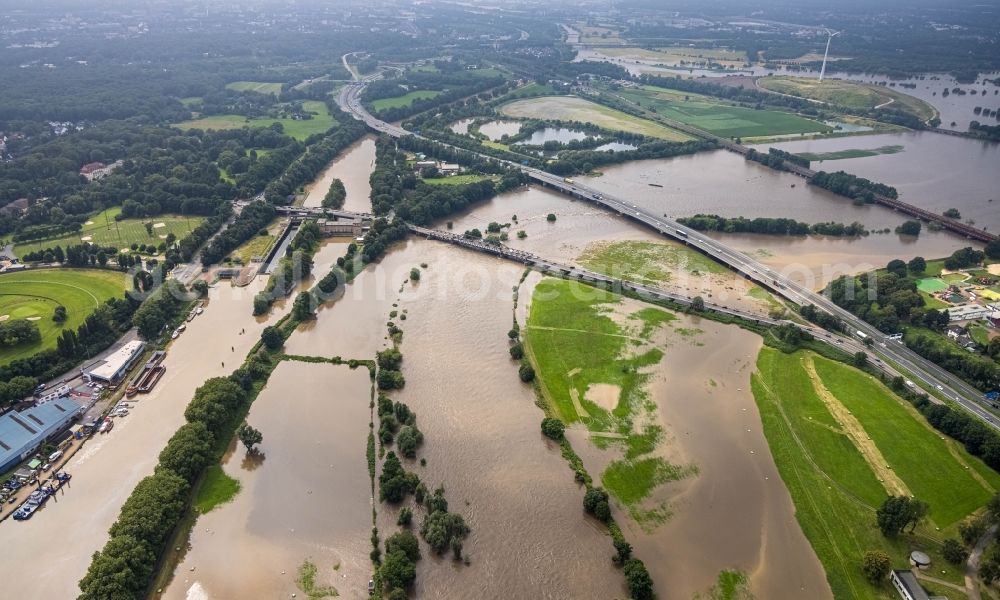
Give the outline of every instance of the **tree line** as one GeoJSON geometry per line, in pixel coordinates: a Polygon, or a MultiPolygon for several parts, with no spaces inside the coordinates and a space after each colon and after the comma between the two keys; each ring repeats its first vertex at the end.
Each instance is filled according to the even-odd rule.
{"type": "Polygon", "coordinates": [[[144,598],[147,587],[170,536],[180,522],[190,497],[191,485],[216,456],[215,442],[231,434],[232,422],[244,407],[248,398],[246,383],[252,384],[252,375],[245,373],[244,385],[238,384],[235,372],[230,378],[211,378],[196,390],[184,413],[186,424],[178,429],[161,452],[154,473],[139,482],[121,509],[118,518],[109,530],[110,538],[102,549],[94,554],[87,572],[79,583],[81,600],[101,600],[109,598],[134,599],[144,598]]]}
{"type": "Polygon", "coordinates": [[[893,187],[840,171],[830,173],[820,170],[808,179],[809,184],[826,189],[840,195],[851,198],[860,199],[869,204],[874,202],[874,195],[879,195],[894,199],[898,199],[898,191],[893,187]]]}
{"type": "Polygon", "coordinates": [[[745,155],[745,159],[761,163],[776,170],[788,170],[785,166],[785,161],[808,169],[810,166],[810,161],[798,155],[775,148],[771,147],[766,154],[750,148],[745,155]]]}
{"type": "Polygon", "coordinates": [[[856,222],[847,225],[842,223],[828,222],[810,224],[786,218],[757,218],[735,217],[728,218],[712,214],[697,214],[692,217],[685,217],[677,219],[679,223],[699,231],[717,231],[731,233],[751,233],[775,235],[806,235],[810,234],[834,236],[838,237],[867,235],[868,231],[863,224],[856,222]]]}

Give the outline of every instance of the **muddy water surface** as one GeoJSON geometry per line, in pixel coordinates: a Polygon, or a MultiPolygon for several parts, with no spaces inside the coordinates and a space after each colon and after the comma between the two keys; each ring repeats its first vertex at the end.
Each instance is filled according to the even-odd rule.
{"type": "Polygon", "coordinates": [[[184,423],[183,413],[195,390],[208,378],[229,375],[257,341],[263,328],[282,314],[280,308],[269,317],[257,319],[251,315],[253,295],[262,289],[266,278],[258,278],[246,288],[236,288],[224,283],[212,287],[204,313],[188,324],[185,332],[171,344],[164,362],[166,373],[151,393],[137,397],[136,406],[124,420],[118,419],[112,432],[92,438],[68,463],[65,469],[73,475],[72,482],[29,521],[17,522],[10,519],[0,523],[0,539],[6,547],[17,548],[17,560],[0,561],[0,578],[4,583],[3,597],[25,599],[75,598],[79,592],[77,585],[90,563],[91,555],[105,545],[108,529],[117,517],[121,506],[139,480],[152,473],[158,454],[178,427],[184,423]],[[25,565],[31,565],[32,573],[26,577],[25,565]]]}
{"type": "Polygon", "coordinates": [[[521,123],[517,121],[494,120],[483,124],[479,126],[479,132],[486,136],[493,141],[500,141],[504,135],[515,135],[520,131],[521,123]]]}
{"type": "Polygon", "coordinates": [[[334,179],[339,179],[343,182],[347,194],[344,202],[343,210],[370,213],[371,209],[370,195],[371,191],[369,176],[373,169],[375,157],[375,142],[373,136],[366,136],[349,147],[339,156],[331,162],[313,183],[306,187],[305,207],[320,207],[334,179]]]}
{"type": "Polygon", "coordinates": [[[249,412],[247,421],[265,436],[258,455],[248,455],[242,445],[234,442],[222,465],[227,474],[239,480],[242,488],[233,501],[199,518],[191,534],[190,547],[163,596],[170,599],[289,598],[296,594],[306,597],[296,584],[297,570],[307,558],[317,566],[316,583],[321,586],[334,585],[342,598],[367,598],[367,582],[371,574],[369,533],[371,526],[371,494],[365,452],[370,414],[371,383],[367,369],[285,361],[277,367],[249,412]]]}
{"type": "MultiPolygon", "coordinates": [[[[586,518],[581,507],[583,492],[556,446],[544,439],[538,427],[543,413],[535,406],[533,390],[517,379],[517,364],[508,357],[507,331],[511,328],[512,290],[523,272],[519,266],[433,242],[421,241],[406,249],[428,265],[417,284],[401,296],[400,309],[407,309],[407,319],[402,321],[405,389],[392,395],[417,411],[417,423],[427,439],[417,455],[427,459],[425,468],[410,460],[408,466],[432,489],[443,483],[451,511],[462,514],[472,531],[463,548],[471,563],[467,567],[447,557],[437,558],[424,545],[414,597],[467,599],[472,598],[622,598],[626,593],[620,573],[613,568],[609,559],[612,547],[603,527],[586,518]]],[[[385,537],[395,530],[395,510],[380,507],[380,530],[385,537]]]]}
{"type": "Polygon", "coordinates": [[[770,454],[750,388],[750,378],[761,343],[759,336],[734,327],[682,315],[676,327],[697,328],[704,332],[690,338],[677,337],[656,369],[650,392],[669,438],[668,451],[676,464],[696,464],[699,474],[654,490],[652,501],[666,501],[674,515],[650,535],[627,518],[626,534],[654,576],[661,599],[686,599],[713,586],[720,570],[737,569],[747,573],[754,596],[771,600],[833,598],[822,567],[795,518],[793,504],[770,454]]]}
{"type": "MultiPolygon", "coordinates": [[[[908,133],[789,142],[771,145],[792,152],[823,153],[849,149],[870,149],[896,145],[904,147],[902,152],[857,158],[813,162],[813,169],[829,171],[842,170],[896,187],[902,200],[940,214],[950,208],[958,208],[964,220],[972,219],[979,227],[987,226],[989,231],[1000,231],[1000,168],[1000,144],[926,132],[908,133]]],[[[994,102],[1000,107],[1000,100],[994,102]]]]}

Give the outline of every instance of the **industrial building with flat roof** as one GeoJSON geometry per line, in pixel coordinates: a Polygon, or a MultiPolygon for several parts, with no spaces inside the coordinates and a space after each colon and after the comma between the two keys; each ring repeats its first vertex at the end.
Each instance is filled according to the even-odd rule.
{"type": "Polygon", "coordinates": [[[83,411],[83,407],[69,398],[60,398],[19,412],[12,411],[0,416],[0,472],[5,472],[37,450],[47,439],[65,427],[83,411]]]}
{"type": "Polygon", "coordinates": [[[104,359],[101,364],[91,369],[87,374],[91,380],[97,380],[113,385],[117,384],[125,376],[129,369],[141,355],[146,343],[136,340],[127,343],[104,359]]]}

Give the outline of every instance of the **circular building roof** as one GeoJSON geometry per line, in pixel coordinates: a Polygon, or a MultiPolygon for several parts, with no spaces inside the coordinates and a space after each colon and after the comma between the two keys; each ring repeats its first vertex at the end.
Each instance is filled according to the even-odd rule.
{"type": "Polygon", "coordinates": [[[920,566],[926,566],[931,564],[931,560],[929,556],[925,553],[920,551],[913,551],[910,555],[910,559],[913,564],[920,566]]]}

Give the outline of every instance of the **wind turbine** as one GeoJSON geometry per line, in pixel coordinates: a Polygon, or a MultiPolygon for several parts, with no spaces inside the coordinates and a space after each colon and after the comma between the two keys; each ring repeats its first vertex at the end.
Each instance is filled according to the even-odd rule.
{"type": "Polygon", "coordinates": [[[819,81],[822,82],[824,77],[828,54],[832,38],[842,33],[842,31],[834,32],[829,29],[825,29],[828,35],[828,38],[825,51],[820,74],[819,81]]]}

